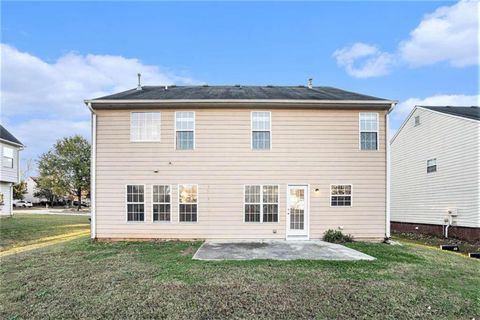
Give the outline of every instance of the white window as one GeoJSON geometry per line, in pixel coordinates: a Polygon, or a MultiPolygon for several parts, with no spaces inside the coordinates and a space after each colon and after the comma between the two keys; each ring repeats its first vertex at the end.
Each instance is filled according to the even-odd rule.
{"type": "Polygon", "coordinates": [[[261,111],[263,112],[251,112],[251,135],[252,141],[251,145],[253,150],[267,150],[271,149],[271,112],[261,111]]]}
{"type": "Polygon", "coordinates": [[[414,125],[416,126],[420,125],[420,116],[415,116],[414,121],[414,125]]]}
{"type": "Polygon", "coordinates": [[[144,221],[145,216],[144,193],[145,185],[127,185],[126,191],[127,205],[127,221],[144,221]]]}
{"type": "Polygon", "coordinates": [[[3,166],[7,168],[13,168],[14,166],[14,149],[12,148],[7,147],[3,147],[3,166]]]}
{"type": "Polygon", "coordinates": [[[190,111],[183,111],[181,112],[177,112],[175,113],[176,149],[179,150],[193,150],[195,147],[195,113],[190,111]]]}
{"type": "Polygon", "coordinates": [[[167,222],[171,222],[171,205],[170,201],[171,197],[171,189],[169,185],[152,185],[152,191],[153,221],[167,222]]]}
{"type": "Polygon", "coordinates": [[[246,185],[244,188],[244,222],[278,222],[278,186],[274,185],[246,185]]]}
{"type": "Polygon", "coordinates": [[[436,158],[432,159],[427,160],[427,173],[432,173],[437,171],[437,167],[436,158]]]}
{"type": "Polygon", "coordinates": [[[197,185],[179,185],[178,189],[179,201],[179,222],[197,222],[198,208],[198,190],[197,185]]]}
{"type": "Polygon", "coordinates": [[[330,205],[333,207],[341,206],[345,206],[349,207],[352,206],[352,185],[331,185],[330,200],[330,205]]]}
{"type": "Polygon", "coordinates": [[[359,117],[360,125],[360,150],[378,150],[378,130],[379,124],[378,117],[378,113],[362,112],[359,117]]]}
{"type": "Polygon", "coordinates": [[[160,141],[161,123],[161,117],[160,112],[132,112],[130,119],[130,140],[134,142],[143,142],[160,141]]]}

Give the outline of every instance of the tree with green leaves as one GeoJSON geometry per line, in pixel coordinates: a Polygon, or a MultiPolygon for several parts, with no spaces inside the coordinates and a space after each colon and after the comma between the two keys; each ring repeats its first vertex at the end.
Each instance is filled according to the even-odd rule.
{"type": "Polygon", "coordinates": [[[90,153],[91,148],[89,143],[86,139],[79,135],[65,138],[58,140],[51,150],[41,155],[38,161],[39,175],[37,188],[48,198],[68,196],[74,196],[78,197],[78,211],[81,207],[81,199],[82,193],[88,193],[90,186],[90,153]]]}
{"type": "Polygon", "coordinates": [[[24,194],[28,193],[27,192],[27,185],[25,181],[21,181],[18,183],[13,185],[13,198],[17,200],[23,200],[24,198],[24,194]]]}

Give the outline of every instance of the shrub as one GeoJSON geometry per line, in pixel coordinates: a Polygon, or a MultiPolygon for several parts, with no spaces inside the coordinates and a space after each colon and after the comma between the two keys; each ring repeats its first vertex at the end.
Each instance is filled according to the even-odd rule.
{"type": "Polygon", "coordinates": [[[341,243],[352,242],[354,237],[349,234],[348,235],[344,235],[341,231],[337,230],[329,229],[324,233],[323,240],[327,242],[336,243],[341,243]]]}

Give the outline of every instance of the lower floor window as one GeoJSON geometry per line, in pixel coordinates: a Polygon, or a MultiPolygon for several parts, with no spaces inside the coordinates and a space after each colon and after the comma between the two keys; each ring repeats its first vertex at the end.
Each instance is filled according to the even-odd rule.
{"type": "Polygon", "coordinates": [[[170,201],[171,197],[170,190],[170,186],[166,185],[153,185],[152,189],[152,193],[153,199],[152,198],[153,210],[153,221],[157,221],[170,222],[171,220],[171,206],[170,201]]]}
{"type": "Polygon", "coordinates": [[[352,202],[352,186],[350,185],[331,185],[331,206],[351,206],[352,202]]]}
{"type": "Polygon", "coordinates": [[[198,189],[196,185],[179,185],[179,222],[197,222],[198,196],[198,189]]]}
{"type": "Polygon", "coordinates": [[[244,222],[278,222],[278,186],[272,185],[246,185],[244,191],[245,195],[244,214],[244,222]]]}
{"type": "Polygon", "coordinates": [[[144,221],[145,212],[144,197],[144,185],[127,185],[126,196],[127,194],[127,221],[144,221]]]}

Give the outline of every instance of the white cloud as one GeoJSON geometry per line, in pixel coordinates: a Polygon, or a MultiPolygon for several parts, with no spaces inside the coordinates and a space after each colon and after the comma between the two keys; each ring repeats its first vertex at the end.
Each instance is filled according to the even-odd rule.
{"type": "Polygon", "coordinates": [[[355,43],[350,47],[346,47],[335,51],[333,55],[336,59],[338,65],[345,67],[347,73],[353,77],[362,78],[375,77],[382,76],[389,73],[390,69],[394,63],[394,55],[381,51],[375,46],[363,43],[355,43]]]}
{"type": "Polygon", "coordinates": [[[26,158],[36,158],[38,154],[47,151],[57,139],[78,133],[88,137],[89,133],[89,112],[83,102],[84,99],[93,98],[119,91],[130,89],[135,87],[137,83],[137,72],[142,73],[142,84],[146,85],[181,84],[199,83],[189,77],[181,76],[153,65],[147,65],[136,59],[119,56],[69,53],[62,56],[52,63],[47,62],[29,53],[22,52],[11,46],[0,43],[2,83],[0,94],[1,108],[1,122],[27,146],[21,157],[26,158]]]}
{"type": "Polygon", "coordinates": [[[461,1],[453,5],[441,7],[430,14],[425,15],[417,27],[411,32],[409,38],[399,43],[395,53],[382,52],[376,45],[361,43],[356,43],[352,46],[337,50],[333,54],[339,66],[344,67],[348,74],[354,77],[361,78],[376,77],[389,74],[393,66],[397,64],[407,64],[413,67],[417,67],[442,62],[446,62],[455,67],[464,67],[479,64],[479,20],[478,16],[479,6],[477,1],[461,1]]]}
{"type": "Polygon", "coordinates": [[[399,50],[401,58],[412,66],[428,65],[440,62],[447,62],[456,67],[461,67],[478,64],[478,39],[479,35],[478,6],[478,1],[460,1],[454,5],[441,7],[436,10],[431,14],[426,15],[420,23],[410,34],[410,38],[400,44],[399,50]]]}
{"type": "Polygon", "coordinates": [[[425,106],[476,106],[480,105],[480,95],[463,95],[459,94],[453,95],[448,95],[444,94],[442,95],[436,95],[424,98],[417,98],[413,97],[400,102],[398,104],[395,108],[390,117],[391,137],[392,137],[412,110],[416,105],[425,106]]]}

